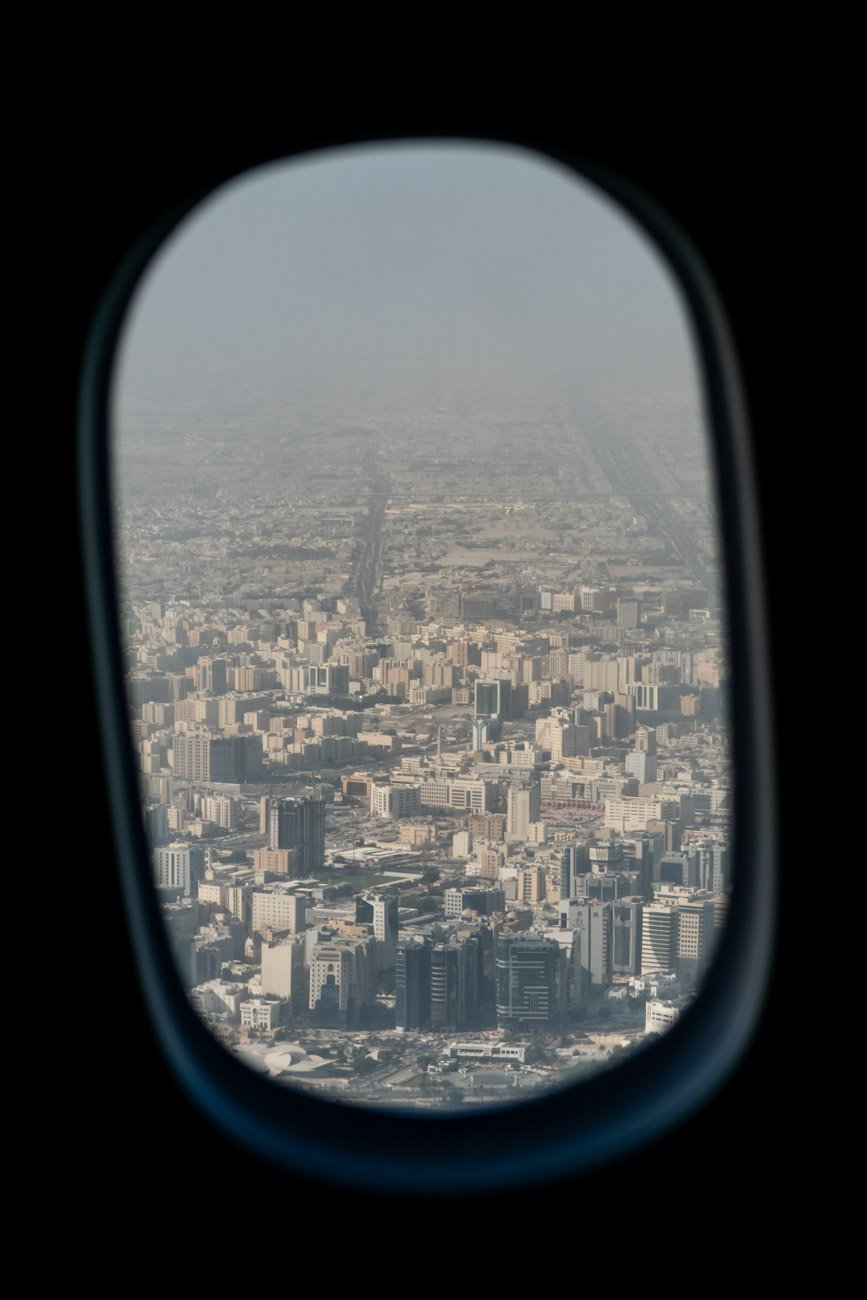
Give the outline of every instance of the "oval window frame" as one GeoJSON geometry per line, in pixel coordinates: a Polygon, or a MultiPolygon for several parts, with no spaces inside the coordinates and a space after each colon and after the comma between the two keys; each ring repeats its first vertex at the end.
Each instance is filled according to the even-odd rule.
{"type": "Polygon", "coordinates": [[[424,134],[335,134],[327,140],[253,156],[247,166],[232,165],[151,224],[121,263],[95,315],[81,374],[79,414],[79,508],[96,694],[115,840],[133,948],[157,1038],[181,1086],[216,1125],[257,1155],[291,1170],[358,1187],[417,1192],[481,1191],[585,1171],[662,1135],[706,1102],[739,1061],[758,1023],[771,960],[775,863],[775,802],[765,608],[759,565],[759,530],[747,424],[735,353],[719,299],[698,253],[668,213],[625,176],[559,149],[506,136],[424,134]],[[260,165],[347,146],[395,141],[514,145],[560,164],[597,187],[637,221],[676,277],[690,314],[705,398],[716,479],[728,599],[733,767],[736,777],[733,853],[736,875],[731,908],[714,962],[693,1005],[661,1040],[603,1074],[558,1091],[545,1091],[502,1109],[477,1112],[393,1112],[336,1105],[263,1079],[224,1051],[198,1019],[178,981],[152,883],[129,732],[117,606],[109,455],[111,433],[110,388],[115,350],[131,298],[148,263],[176,226],[220,185],[260,165]]]}

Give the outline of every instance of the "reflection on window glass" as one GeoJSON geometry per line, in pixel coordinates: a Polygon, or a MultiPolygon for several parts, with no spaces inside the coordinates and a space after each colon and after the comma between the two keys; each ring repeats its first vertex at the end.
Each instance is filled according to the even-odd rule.
{"type": "Polygon", "coordinates": [[[232,1054],[272,1079],[355,1104],[460,1108],[513,1101],[609,1067],[673,1025],[697,991],[725,916],[732,871],[724,609],[712,476],[697,369],[683,306],[670,274],[637,226],[592,187],[535,155],[501,147],[426,143],[337,151],[257,171],[220,191],[174,234],[147,274],[130,311],[115,375],[114,458],[120,590],[132,729],[156,884],[181,979],[198,1013],[232,1054]]]}

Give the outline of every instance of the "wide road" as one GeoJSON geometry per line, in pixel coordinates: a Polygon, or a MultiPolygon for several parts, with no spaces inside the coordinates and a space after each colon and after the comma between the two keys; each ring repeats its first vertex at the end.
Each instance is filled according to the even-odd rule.
{"type": "Polygon", "coordinates": [[[375,597],[381,575],[382,552],[385,511],[391,491],[391,482],[387,475],[370,455],[364,462],[363,471],[369,482],[368,505],[360,547],[356,554],[348,585],[348,592],[358,600],[361,614],[367,625],[368,634],[374,634],[378,629],[379,618],[375,597]]]}
{"type": "Polygon", "coordinates": [[[667,505],[674,493],[660,488],[654,469],[634,440],[620,432],[587,401],[574,404],[574,413],[579,429],[616,495],[627,497],[637,513],[643,514],[656,534],[668,541],[680,562],[687,568],[697,584],[713,592],[715,583],[698,557],[696,544],[667,505]]]}

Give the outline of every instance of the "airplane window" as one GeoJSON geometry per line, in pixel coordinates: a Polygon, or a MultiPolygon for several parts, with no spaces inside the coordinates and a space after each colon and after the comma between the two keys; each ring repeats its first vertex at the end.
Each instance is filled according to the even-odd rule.
{"type": "Polygon", "coordinates": [[[435,1116],[495,1110],[598,1078],[660,1042],[701,999],[737,891],[727,589],[705,394],[689,310],[674,274],[636,221],[595,186],[547,158],[505,145],[427,142],[341,148],[260,168],[222,187],[173,231],[142,277],[123,328],[112,381],[112,459],[118,599],[131,739],[153,882],[179,987],[225,1053],[269,1080],[319,1100],[435,1116]]]}

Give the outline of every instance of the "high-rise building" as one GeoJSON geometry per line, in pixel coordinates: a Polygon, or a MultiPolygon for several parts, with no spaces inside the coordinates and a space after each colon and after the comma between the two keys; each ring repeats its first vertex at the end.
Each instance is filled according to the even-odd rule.
{"type": "Polygon", "coordinates": [[[674,903],[655,902],[644,906],[642,916],[641,974],[676,971],[677,967],[678,932],[678,909],[674,903]]]}
{"type": "Polygon", "coordinates": [[[648,821],[676,821],[680,812],[677,801],[629,796],[618,798],[606,798],[604,824],[608,828],[618,830],[623,833],[646,830],[648,821]]]}
{"type": "Polygon", "coordinates": [[[431,942],[423,936],[398,945],[395,956],[395,984],[396,1004],[395,1021],[396,1027],[406,1029],[426,1029],[430,1026],[431,1003],[431,942]]]}
{"type": "Polygon", "coordinates": [[[580,600],[580,607],[583,612],[601,612],[611,607],[615,597],[610,590],[597,587],[583,586],[579,590],[580,600]]]}
{"type": "Polygon", "coordinates": [[[582,965],[587,973],[591,985],[598,988],[605,988],[611,983],[612,967],[612,902],[587,902],[581,909],[582,965]]]}
{"type": "Polygon", "coordinates": [[[494,842],[500,842],[504,839],[506,831],[506,815],[502,813],[485,813],[472,815],[468,819],[468,829],[474,840],[484,840],[494,842]]]}
{"type": "Polygon", "coordinates": [[[196,688],[210,695],[219,695],[225,693],[228,687],[228,671],[229,665],[225,659],[220,658],[202,660],[197,667],[196,688]]]}
{"type": "Polygon", "coordinates": [[[584,904],[582,899],[578,898],[561,897],[558,906],[558,916],[559,928],[566,930],[577,930],[581,924],[581,912],[584,904]]]}
{"type": "Polygon", "coordinates": [[[260,848],[252,851],[254,870],[258,872],[268,872],[281,875],[299,875],[300,853],[298,849],[280,849],[260,848]]]}
{"type": "Polygon", "coordinates": [[[715,919],[716,908],[713,900],[696,898],[682,902],[678,908],[677,973],[686,984],[694,984],[703,976],[711,956],[716,936],[715,919]]]}
{"type": "Polygon", "coordinates": [[[641,878],[639,872],[597,872],[589,871],[576,876],[574,886],[574,895],[585,903],[593,901],[608,902],[624,897],[634,895],[641,889],[641,878]]]}
{"type": "Polygon", "coordinates": [[[267,929],[274,930],[286,930],[293,934],[303,931],[307,906],[307,899],[300,897],[282,884],[273,884],[251,892],[251,928],[254,932],[267,929]]]}
{"type": "Polygon", "coordinates": [[[235,829],[236,817],[236,803],[232,798],[210,796],[203,799],[201,811],[202,818],[207,821],[212,822],[222,829],[231,831],[235,829]]]}
{"type": "Polygon", "coordinates": [[[173,769],[176,776],[188,779],[198,783],[243,782],[261,768],[261,742],[258,737],[236,736],[213,736],[207,733],[178,734],[173,737],[172,750],[173,769]]]}
{"type": "Polygon", "coordinates": [[[286,939],[281,939],[263,943],[261,951],[261,990],[264,995],[272,995],[288,999],[293,1006],[301,1007],[305,990],[304,945],[303,934],[286,939]]]}
{"type": "Polygon", "coordinates": [[[662,883],[689,886],[695,886],[694,876],[697,865],[687,852],[673,852],[664,854],[660,860],[657,875],[658,881],[662,883]]]}
{"type": "Polygon", "coordinates": [[[605,874],[618,871],[623,866],[623,846],[619,841],[611,840],[600,840],[588,846],[587,855],[591,872],[595,874],[605,874]]]}
{"type": "Polygon", "coordinates": [[[451,780],[434,778],[422,780],[420,787],[420,801],[422,806],[433,807],[449,807],[475,813],[481,813],[497,808],[499,787],[493,781],[470,778],[455,778],[451,780]]]}
{"type": "Polygon", "coordinates": [[[541,807],[540,786],[537,782],[526,786],[510,785],[507,795],[507,836],[526,841],[530,836],[530,823],[539,821],[541,807]]]}
{"type": "Polygon", "coordinates": [[[536,741],[551,753],[551,763],[560,763],[564,758],[590,755],[590,739],[589,728],[578,726],[560,716],[537,719],[535,730],[536,741]]]}
{"type": "Polygon", "coordinates": [[[634,736],[634,745],[636,751],[646,753],[650,755],[655,755],[657,750],[657,743],[656,730],[642,726],[636,729],[634,736]]]}
{"type": "Polygon", "coordinates": [[[494,742],[500,739],[501,727],[499,721],[495,718],[480,716],[473,719],[471,726],[471,736],[470,749],[474,752],[481,751],[485,744],[494,742]]]}
{"type": "Polygon", "coordinates": [[[638,890],[648,902],[652,900],[652,884],[657,875],[658,865],[665,850],[665,833],[653,833],[645,832],[632,835],[623,841],[624,865],[628,870],[637,870],[640,874],[640,885],[638,890]]]}
{"type": "Polygon", "coordinates": [[[475,911],[482,915],[488,915],[505,909],[505,895],[503,889],[494,886],[472,887],[461,887],[455,886],[444,890],[444,909],[446,918],[459,918],[464,910],[475,911]]]}
{"type": "Polygon", "coordinates": [[[616,613],[617,625],[624,628],[638,628],[640,620],[640,603],[637,599],[625,598],[617,600],[616,613]]]}
{"type": "Polygon", "coordinates": [[[605,725],[607,733],[611,738],[622,739],[631,735],[635,729],[635,700],[630,694],[618,692],[614,700],[606,704],[604,710],[605,725]]]}
{"type": "Polygon", "coordinates": [[[484,946],[482,933],[475,931],[473,933],[457,936],[461,954],[459,966],[459,974],[461,983],[460,1004],[461,1026],[468,1029],[488,1027],[493,1025],[493,1018],[488,1022],[483,1019],[484,986],[484,946]]]}
{"type": "Polygon", "coordinates": [[[544,868],[539,866],[530,866],[517,869],[517,898],[527,903],[535,904],[544,900],[546,896],[546,873],[544,868]]]}
{"type": "Polygon", "coordinates": [[[317,1027],[349,1029],[357,1028],[363,1023],[367,1009],[375,1003],[375,978],[369,943],[362,939],[341,936],[316,944],[311,953],[310,968],[309,1005],[317,1027]]]}
{"type": "Polygon", "coordinates": [[[723,892],[730,883],[730,853],[728,845],[720,840],[710,839],[704,839],[690,843],[690,853],[695,861],[694,882],[697,888],[714,893],[723,892]]]}
{"type": "Polygon", "coordinates": [[[324,865],[325,826],[325,801],[314,794],[298,798],[286,798],[274,803],[270,810],[270,849],[299,849],[299,875],[303,877],[310,876],[321,870],[324,865]]]}
{"type": "Polygon", "coordinates": [[[165,846],[169,839],[168,807],[164,804],[160,803],[146,809],[145,818],[148,841],[153,846],[165,846]]]}
{"type": "Polygon", "coordinates": [[[347,696],[349,689],[349,666],[338,664],[329,664],[321,665],[311,664],[307,667],[305,686],[308,694],[322,695],[347,696]]]}
{"type": "Polygon", "coordinates": [[[460,972],[461,950],[457,944],[439,943],[433,945],[431,951],[430,982],[431,995],[430,1019],[432,1030],[455,1031],[462,1027],[460,987],[460,972]]]}
{"type": "Polygon", "coordinates": [[[634,896],[616,900],[612,905],[612,972],[616,974],[638,976],[641,972],[642,924],[643,898],[634,896]]]}
{"type": "Polygon", "coordinates": [[[491,594],[476,592],[468,592],[460,594],[460,613],[462,618],[467,621],[481,620],[495,617],[498,612],[498,602],[495,596],[491,594]]]}
{"type": "Polygon", "coordinates": [[[481,680],[476,681],[475,690],[475,717],[491,717],[499,721],[508,720],[512,715],[512,683],[509,679],[481,680]]]}
{"type": "Polygon", "coordinates": [[[392,819],[416,816],[421,808],[421,784],[394,784],[390,782],[373,782],[371,787],[370,802],[370,810],[375,816],[392,819]]]}
{"type": "Polygon", "coordinates": [[[645,1034],[665,1033],[680,1017],[683,1007],[677,1002],[656,999],[647,1002],[645,1008],[645,1034]]]}
{"type": "Polygon", "coordinates": [[[180,890],[184,896],[195,896],[197,883],[205,869],[205,850],[201,847],[188,844],[184,842],[175,842],[163,847],[154,848],[153,861],[157,887],[180,890]]]}
{"type": "Polygon", "coordinates": [[[676,686],[649,684],[643,681],[638,683],[630,684],[627,688],[627,694],[634,697],[636,712],[656,713],[680,713],[680,692],[676,686]]]}
{"type": "Polygon", "coordinates": [[[398,933],[398,899],[396,895],[390,896],[376,894],[356,898],[356,924],[372,925],[376,944],[375,964],[378,984],[389,989],[393,987],[395,964],[395,955],[398,933]]]}
{"type": "Polygon", "coordinates": [[[587,845],[572,844],[563,846],[560,862],[560,900],[574,897],[576,877],[586,869],[587,861],[587,845]]]}
{"type": "Polygon", "coordinates": [[[477,933],[453,935],[447,942],[433,944],[430,955],[430,1024],[432,1029],[450,1032],[479,1027],[479,1010],[481,1001],[483,972],[483,949],[477,933]]]}
{"type": "Polygon", "coordinates": [[[559,992],[559,971],[561,960],[561,949],[553,939],[518,935],[500,937],[497,946],[496,969],[496,1012],[498,1028],[527,1030],[547,1028],[556,1024],[560,1017],[559,992]]]}
{"type": "Polygon", "coordinates": [[[432,620],[449,619],[455,619],[460,615],[461,607],[460,593],[451,593],[427,592],[425,598],[425,610],[427,618],[432,620]]]}
{"type": "Polygon", "coordinates": [[[636,750],[625,757],[625,770],[639,781],[639,784],[648,784],[657,781],[657,757],[640,750],[636,750]]]}
{"type": "Polygon", "coordinates": [[[231,686],[234,691],[245,694],[261,690],[264,684],[265,676],[261,668],[253,665],[240,665],[230,670],[231,686]]]}

